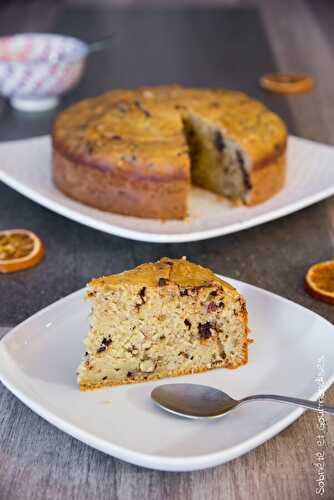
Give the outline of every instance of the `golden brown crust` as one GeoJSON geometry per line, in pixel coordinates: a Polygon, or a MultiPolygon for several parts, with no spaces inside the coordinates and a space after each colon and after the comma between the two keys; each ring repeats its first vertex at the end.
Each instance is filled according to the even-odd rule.
{"type": "Polygon", "coordinates": [[[134,269],[122,273],[94,279],[90,281],[89,288],[93,290],[110,286],[115,286],[128,284],[146,286],[157,287],[161,286],[161,279],[166,280],[166,284],[174,284],[180,287],[204,287],[221,285],[225,289],[233,293],[239,293],[230,284],[217,277],[212,271],[197,264],[195,264],[185,259],[174,259],[165,257],[158,261],[153,263],[146,263],[139,266],[134,269]]]}
{"type": "Polygon", "coordinates": [[[287,133],[283,122],[260,103],[239,92],[216,90],[188,89],[174,86],[130,90],[117,90],[95,98],[85,100],[60,113],[55,123],[52,135],[54,154],[54,178],[57,185],[68,196],[100,209],[128,215],[168,219],[184,218],[187,214],[187,195],[190,183],[190,165],[187,146],[183,130],[182,117],[188,113],[197,114],[223,130],[240,146],[250,160],[252,187],[250,195],[250,204],[261,203],[281,189],[285,171],[285,156],[287,133]]]}

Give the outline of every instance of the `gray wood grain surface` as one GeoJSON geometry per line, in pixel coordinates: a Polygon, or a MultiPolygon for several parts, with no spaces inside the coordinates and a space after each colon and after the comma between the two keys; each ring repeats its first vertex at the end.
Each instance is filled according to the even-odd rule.
{"type": "MultiPolygon", "coordinates": [[[[90,448],[61,432],[37,416],[1,386],[0,391],[0,500],[135,499],[209,499],[316,499],[316,473],[314,465],[316,452],[317,418],[315,414],[307,413],[275,438],[244,456],[224,465],[209,470],[190,473],[167,473],[147,470],[127,464],[90,448]]],[[[315,301],[306,295],[303,289],[303,275],[312,262],[333,257],[334,233],[334,197],[326,201],[278,221],[231,236],[190,245],[157,245],[129,243],[117,238],[110,240],[112,259],[109,270],[116,271],[165,254],[173,256],[185,254],[223,273],[269,289],[286,296],[334,321],[334,308],[315,301]]],[[[328,0],[293,0],[215,0],[211,5],[226,5],[233,7],[255,5],[259,7],[265,29],[279,69],[295,71],[302,70],[315,75],[317,86],[310,95],[289,97],[288,104],[296,125],[296,132],[303,137],[334,144],[334,71],[333,58],[334,36],[331,23],[334,19],[334,4],[328,0]]],[[[52,29],[66,2],[8,2],[0,11],[0,34],[21,28],[26,31],[52,29]]],[[[4,320],[0,319],[0,337],[22,317],[22,310],[10,315],[6,313],[10,301],[16,301],[14,292],[24,299],[27,283],[17,275],[13,292],[10,296],[2,292],[0,302],[4,320]]],[[[321,498],[334,499],[334,424],[328,419],[326,459],[326,493],[321,498]]],[[[131,0],[106,1],[71,0],[71,6],[92,5],[136,5],[157,3],[131,0]]],[[[91,245],[87,252],[87,268],[79,275],[83,282],[90,277],[89,259],[97,258],[91,245]]],[[[18,195],[10,195],[4,187],[0,192],[8,210],[15,204],[18,195]]],[[[202,5],[204,0],[194,1],[170,1],[169,4],[202,5]]],[[[327,392],[327,402],[334,402],[334,387],[327,392]]],[[[55,227],[50,244],[57,245],[57,232],[55,227]]],[[[31,220],[39,229],[44,230],[40,220],[31,220]]],[[[29,203],[22,220],[29,221],[29,203]]],[[[39,290],[38,304],[43,304],[43,290],[39,290]]],[[[68,292],[65,287],[56,291],[60,295],[68,292]]]]}

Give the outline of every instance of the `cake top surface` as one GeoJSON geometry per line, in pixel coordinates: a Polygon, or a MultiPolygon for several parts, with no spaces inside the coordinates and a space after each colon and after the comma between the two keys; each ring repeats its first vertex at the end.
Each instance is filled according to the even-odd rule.
{"type": "Polygon", "coordinates": [[[58,115],[53,129],[53,139],[55,147],[71,157],[75,157],[84,162],[92,162],[106,169],[117,169],[124,172],[130,172],[147,177],[159,177],[184,178],[189,177],[189,166],[188,149],[183,128],[182,117],[188,114],[196,114],[227,133],[231,139],[237,141],[255,165],[259,165],[280,155],[285,149],[287,133],[284,123],[277,115],[269,111],[264,105],[240,92],[223,90],[190,89],[177,86],[166,86],[128,90],[115,90],[94,98],[84,100],[70,107],[58,115]]]}
{"type": "Polygon", "coordinates": [[[170,284],[182,287],[195,287],[220,285],[222,288],[231,292],[237,291],[230,285],[216,276],[212,271],[197,264],[192,263],[185,259],[173,259],[165,257],[154,263],[145,263],[131,270],[122,273],[94,279],[89,284],[90,289],[95,290],[111,286],[134,285],[152,287],[160,287],[170,284]]]}

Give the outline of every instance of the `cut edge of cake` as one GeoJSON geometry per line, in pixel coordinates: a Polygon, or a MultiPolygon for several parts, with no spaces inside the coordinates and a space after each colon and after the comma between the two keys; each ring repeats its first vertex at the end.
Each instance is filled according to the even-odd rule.
{"type": "Polygon", "coordinates": [[[87,297],[92,301],[91,328],[85,341],[86,351],[78,371],[78,382],[82,391],[103,387],[148,381],[162,378],[202,372],[219,367],[236,368],[246,363],[248,359],[248,315],[245,300],[233,287],[219,278],[209,270],[183,259],[164,258],[158,262],[144,264],[124,273],[95,279],[90,282],[87,297]]]}
{"type": "Polygon", "coordinates": [[[252,188],[251,177],[251,160],[245,151],[229,136],[228,132],[215,124],[194,113],[188,113],[183,116],[184,129],[189,151],[192,183],[212,192],[216,193],[228,199],[234,203],[238,203],[247,204],[250,198],[249,194],[252,188]]]}

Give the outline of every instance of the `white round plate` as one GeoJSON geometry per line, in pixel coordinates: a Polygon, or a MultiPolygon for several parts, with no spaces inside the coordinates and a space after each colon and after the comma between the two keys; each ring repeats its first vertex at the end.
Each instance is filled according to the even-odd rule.
{"type": "Polygon", "coordinates": [[[70,199],[57,190],[52,181],[51,170],[51,150],[49,137],[42,137],[33,139],[9,142],[0,144],[0,180],[36,202],[70,219],[105,232],[134,240],[161,243],[184,242],[195,241],[228,234],[258,225],[278,218],[296,211],[334,194],[334,148],[294,137],[289,137],[288,158],[288,173],[286,186],[279,194],[266,202],[254,207],[230,207],[228,203],[217,196],[201,189],[192,187],[189,198],[189,217],[183,221],[164,221],[131,217],[101,211],[70,199]]]}
{"type": "MultiPolygon", "coordinates": [[[[224,463],[249,451],[278,433],[301,415],[303,410],[273,402],[255,402],[241,407],[221,419],[206,421],[183,419],[158,409],[150,399],[151,390],[164,381],[102,389],[91,392],[80,392],[77,385],[75,373],[83,351],[83,340],[88,330],[88,306],[84,301],[84,291],[80,290],[57,302],[31,317],[6,335],[0,343],[0,379],[6,387],[35,412],[62,430],[91,446],[120,459],[149,468],[174,471],[182,471],[202,469],[224,463]]],[[[248,302],[252,332],[255,343],[250,345],[249,364],[236,370],[218,369],[203,374],[186,376],[168,380],[206,384],[221,388],[236,398],[258,393],[274,393],[313,399],[317,398],[319,366],[323,366],[325,389],[334,381],[334,327],[324,319],[299,305],[260,289],[234,280],[228,280],[244,294],[248,302]]]]}

